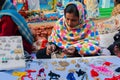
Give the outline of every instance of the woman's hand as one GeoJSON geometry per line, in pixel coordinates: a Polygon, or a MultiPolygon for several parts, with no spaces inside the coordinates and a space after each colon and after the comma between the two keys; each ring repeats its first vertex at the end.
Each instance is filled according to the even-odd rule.
{"type": "Polygon", "coordinates": [[[74,49],[76,48],[72,46],[66,49],[63,49],[63,52],[68,55],[74,55],[76,49],[74,49]]]}
{"type": "Polygon", "coordinates": [[[54,44],[50,44],[52,45],[47,45],[47,49],[46,54],[49,55],[53,52],[55,51],[56,47],[54,44]]]}

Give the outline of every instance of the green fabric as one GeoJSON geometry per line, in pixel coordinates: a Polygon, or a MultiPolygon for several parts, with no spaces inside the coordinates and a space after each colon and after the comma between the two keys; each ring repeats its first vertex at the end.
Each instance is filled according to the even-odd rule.
{"type": "Polygon", "coordinates": [[[107,18],[111,17],[111,13],[113,9],[113,7],[109,8],[102,8],[98,9],[100,10],[100,16],[97,18],[107,18]]]}

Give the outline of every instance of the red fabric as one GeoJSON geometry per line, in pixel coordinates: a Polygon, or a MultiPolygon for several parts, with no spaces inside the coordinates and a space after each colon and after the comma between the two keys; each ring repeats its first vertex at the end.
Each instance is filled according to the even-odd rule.
{"type": "MultiPolygon", "coordinates": [[[[20,34],[17,26],[12,20],[10,16],[3,16],[0,21],[0,36],[21,36],[21,34],[20,34]]],[[[32,45],[30,44],[22,37],[23,39],[23,46],[25,50],[29,53],[33,52],[32,51],[32,45]]]]}
{"type": "Polygon", "coordinates": [[[27,10],[28,12],[28,0],[25,0],[23,4],[23,6],[19,12],[24,18],[27,18],[28,16],[26,12],[27,10]]]}

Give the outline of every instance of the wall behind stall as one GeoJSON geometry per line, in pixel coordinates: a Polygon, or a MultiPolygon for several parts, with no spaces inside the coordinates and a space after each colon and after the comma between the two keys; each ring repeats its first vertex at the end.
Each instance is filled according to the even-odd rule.
{"type": "Polygon", "coordinates": [[[114,0],[99,0],[99,7],[102,8],[109,8],[114,6],[114,0]]]}

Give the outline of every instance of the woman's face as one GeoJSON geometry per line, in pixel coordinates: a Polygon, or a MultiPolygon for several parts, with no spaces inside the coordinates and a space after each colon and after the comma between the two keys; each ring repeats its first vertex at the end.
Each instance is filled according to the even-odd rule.
{"type": "Polygon", "coordinates": [[[67,24],[70,28],[73,28],[79,24],[79,17],[76,16],[72,13],[66,13],[65,19],[67,24]]]}
{"type": "Polygon", "coordinates": [[[116,56],[120,57],[120,50],[116,45],[114,48],[114,52],[116,56]]]}

